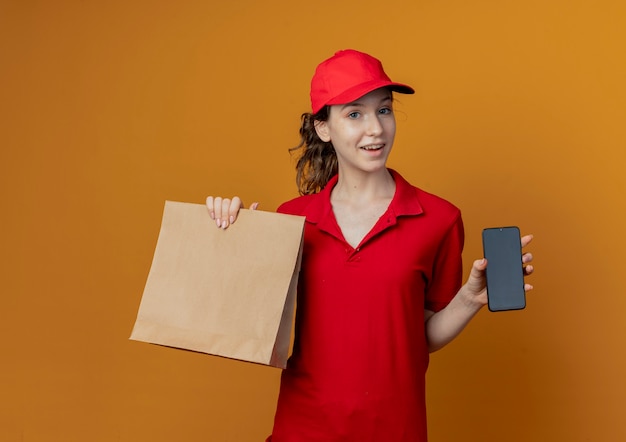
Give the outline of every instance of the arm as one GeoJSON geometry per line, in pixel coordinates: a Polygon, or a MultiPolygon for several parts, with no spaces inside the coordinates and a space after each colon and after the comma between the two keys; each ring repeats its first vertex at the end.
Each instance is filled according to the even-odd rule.
{"type": "MultiPolygon", "coordinates": [[[[206,204],[210,217],[215,221],[218,228],[226,229],[231,224],[235,222],[240,209],[242,208],[243,204],[240,198],[236,196],[231,199],[226,198],[209,196],[206,200],[206,204]]],[[[256,210],[258,206],[259,202],[254,202],[250,207],[251,210],[256,210]]]]}
{"type": "MultiPolygon", "coordinates": [[[[428,346],[430,352],[438,351],[458,336],[465,327],[487,302],[485,272],[488,262],[484,259],[474,261],[468,280],[461,288],[449,304],[439,312],[425,310],[425,323],[428,346]]],[[[521,260],[525,265],[525,274],[530,275],[534,270],[533,266],[528,264],[533,260],[532,253],[524,253],[521,260]]],[[[530,243],[533,235],[528,235],[521,238],[522,248],[530,243]]],[[[525,290],[530,291],[533,287],[529,284],[525,284],[525,290]]]]}

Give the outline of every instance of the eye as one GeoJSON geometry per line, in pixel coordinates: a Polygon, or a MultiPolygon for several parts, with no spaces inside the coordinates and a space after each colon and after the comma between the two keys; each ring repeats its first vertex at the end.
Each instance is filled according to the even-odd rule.
{"type": "Polygon", "coordinates": [[[348,114],[348,118],[353,119],[355,119],[359,117],[360,116],[360,112],[354,111],[355,112],[351,112],[348,114]]]}
{"type": "Polygon", "coordinates": [[[384,115],[393,113],[392,112],[392,109],[388,107],[384,107],[379,110],[379,113],[384,115]]]}

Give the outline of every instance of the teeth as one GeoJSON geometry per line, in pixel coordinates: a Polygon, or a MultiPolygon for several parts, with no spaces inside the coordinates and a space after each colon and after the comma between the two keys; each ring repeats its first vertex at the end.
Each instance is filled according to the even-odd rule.
{"type": "Polygon", "coordinates": [[[383,147],[382,143],[377,145],[375,145],[363,146],[362,149],[367,150],[377,150],[383,147]]]}

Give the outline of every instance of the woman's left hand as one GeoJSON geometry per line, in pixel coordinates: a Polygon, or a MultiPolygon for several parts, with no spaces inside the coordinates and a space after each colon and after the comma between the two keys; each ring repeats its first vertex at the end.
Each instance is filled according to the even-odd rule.
{"type": "MultiPolygon", "coordinates": [[[[485,258],[474,261],[469,277],[466,284],[466,294],[468,297],[467,301],[474,302],[482,305],[486,305],[488,301],[487,299],[485,270],[489,264],[485,258]]],[[[522,264],[524,267],[524,277],[533,273],[534,268],[531,264],[533,257],[530,251],[522,254],[522,264]]],[[[522,248],[526,247],[533,239],[533,235],[526,235],[521,238],[521,244],[522,248]]],[[[526,283],[524,287],[526,293],[534,288],[531,284],[526,283]]]]}

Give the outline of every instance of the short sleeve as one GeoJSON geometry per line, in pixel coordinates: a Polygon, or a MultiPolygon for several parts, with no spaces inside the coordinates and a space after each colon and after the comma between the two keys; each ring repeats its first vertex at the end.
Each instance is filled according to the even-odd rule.
{"type": "Polygon", "coordinates": [[[426,289],[425,298],[425,309],[436,312],[444,308],[452,299],[461,287],[463,270],[462,265],[462,254],[464,243],[464,228],[462,218],[460,212],[457,212],[456,218],[447,231],[440,244],[433,265],[432,278],[426,289]]]}

